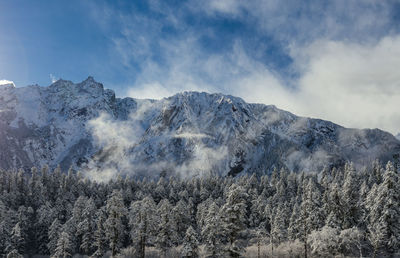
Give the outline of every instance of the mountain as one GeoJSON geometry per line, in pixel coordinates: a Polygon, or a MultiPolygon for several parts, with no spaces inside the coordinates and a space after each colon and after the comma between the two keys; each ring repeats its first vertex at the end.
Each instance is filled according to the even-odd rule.
{"type": "Polygon", "coordinates": [[[0,167],[4,169],[28,169],[33,166],[41,167],[47,163],[52,169],[59,164],[63,170],[73,167],[100,179],[113,177],[117,171],[123,174],[134,174],[138,176],[157,176],[164,174],[179,174],[183,176],[194,176],[210,171],[224,175],[236,175],[240,173],[263,173],[271,171],[275,167],[286,167],[295,171],[319,171],[325,166],[341,166],[347,161],[352,161],[357,166],[369,164],[376,159],[384,161],[391,160],[394,154],[400,152],[400,142],[391,134],[378,129],[349,129],[328,121],[301,117],[279,109],[272,105],[250,104],[239,98],[227,95],[192,92],[185,92],[160,100],[144,100],[129,98],[116,98],[112,90],[104,89],[103,85],[89,76],[85,81],[76,84],[70,81],[60,80],[45,88],[37,85],[18,88],[11,84],[0,86],[0,167]]]}

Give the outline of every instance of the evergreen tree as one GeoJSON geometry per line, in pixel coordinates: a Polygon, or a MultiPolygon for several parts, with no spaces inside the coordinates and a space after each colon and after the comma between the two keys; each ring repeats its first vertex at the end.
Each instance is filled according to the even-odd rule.
{"type": "Polygon", "coordinates": [[[177,236],[176,227],[176,223],[173,219],[172,212],[172,206],[167,199],[162,199],[158,206],[157,213],[159,214],[158,223],[159,223],[157,231],[156,242],[156,246],[161,250],[164,257],[166,257],[167,251],[176,242],[177,236]]]}
{"type": "Polygon", "coordinates": [[[342,192],[342,203],[341,207],[344,214],[343,215],[342,228],[345,229],[351,228],[358,225],[359,220],[360,216],[360,207],[358,206],[359,196],[359,184],[357,176],[353,166],[353,164],[346,164],[345,169],[345,177],[342,192]]]}
{"type": "Polygon", "coordinates": [[[55,254],[55,251],[57,247],[57,243],[61,230],[62,227],[58,219],[56,218],[52,223],[49,229],[49,230],[48,234],[49,242],[47,245],[48,248],[51,255],[55,254]]]}
{"type": "Polygon", "coordinates": [[[346,217],[343,204],[342,206],[342,201],[341,190],[335,182],[328,191],[327,189],[327,199],[325,204],[324,202],[324,209],[327,215],[327,217],[325,223],[328,227],[340,229],[344,226],[345,215],[346,217]]]}
{"type": "Polygon", "coordinates": [[[191,213],[188,205],[185,201],[179,200],[175,206],[172,211],[172,215],[173,219],[176,223],[177,237],[175,245],[176,244],[181,244],[184,237],[185,237],[185,233],[188,227],[190,226],[191,222],[191,213]]]}
{"type": "Polygon", "coordinates": [[[25,248],[26,240],[25,240],[21,229],[19,221],[12,229],[11,233],[10,242],[7,248],[5,249],[9,252],[15,252],[15,251],[19,254],[24,254],[25,252],[25,248]]]}
{"type": "Polygon", "coordinates": [[[204,219],[204,225],[202,229],[202,235],[203,241],[205,245],[206,257],[215,258],[223,256],[222,249],[222,245],[221,243],[223,236],[222,220],[220,214],[219,208],[215,202],[211,202],[209,209],[208,207],[208,212],[204,219]]]}
{"type": "Polygon", "coordinates": [[[42,254],[49,254],[48,244],[49,240],[49,229],[55,217],[54,211],[51,207],[51,205],[48,201],[44,201],[46,202],[38,208],[37,213],[37,219],[35,227],[35,240],[37,253],[42,254]]]}
{"type": "Polygon", "coordinates": [[[151,197],[146,197],[142,200],[136,201],[131,203],[129,214],[129,224],[131,228],[131,235],[133,242],[136,247],[136,254],[140,257],[145,258],[145,249],[146,245],[150,243],[152,239],[155,234],[156,222],[156,205],[151,197]]]}
{"type": "Polygon", "coordinates": [[[77,234],[81,235],[81,239],[80,250],[82,250],[84,255],[85,254],[89,254],[88,255],[92,253],[92,248],[95,226],[95,222],[93,218],[95,217],[96,209],[94,202],[91,197],[90,198],[86,200],[86,204],[82,212],[82,221],[78,223],[77,234]]]}
{"type": "Polygon", "coordinates": [[[400,193],[399,176],[394,171],[393,165],[389,162],[386,167],[386,170],[383,176],[383,182],[377,187],[373,187],[373,188],[368,196],[367,207],[369,209],[370,217],[368,227],[370,239],[375,249],[374,254],[375,255],[379,248],[383,248],[390,253],[393,253],[398,250],[400,242],[400,209],[399,205],[400,201],[400,193]]]}
{"type": "Polygon", "coordinates": [[[114,190],[110,197],[107,201],[106,208],[108,216],[106,223],[106,235],[110,244],[110,248],[113,256],[117,254],[123,244],[125,232],[124,228],[123,219],[127,215],[127,210],[124,205],[121,191],[114,190]]]}
{"type": "Polygon", "coordinates": [[[289,240],[293,241],[299,238],[300,236],[299,222],[300,212],[300,207],[296,202],[289,220],[288,235],[289,240]]]}
{"type": "Polygon", "coordinates": [[[191,258],[197,258],[198,256],[198,244],[199,246],[198,236],[196,232],[191,225],[186,231],[183,243],[182,252],[181,250],[182,256],[182,257],[191,258]]]}
{"type": "Polygon", "coordinates": [[[94,237],[93,248],[95,251],[93,255],[93,257],[103,257],[106,252],[107,241],[105,224],[106,222],[106,212],[101,207],[96,214],[97,221],[96,222],[96,229],[94,233],[94,237]]]}
{"type": "MultiPolygon", "coordinates": [[[[83,226],[84,225],[80,223],[82,223],[84,219],[83,214],[84,211],[87,206],[87,198],[84,196],[79,196],[77,200],[75,201],[74,206],[72,212],[72,218],[69,219],[66,224],[68,225],[68,232],[70,236],[70,240],[72,243],[74,251],[81,252],[82,236],[84,232],[82,228],[79,226],[83,226]]],[[[70,168],[65,184],[71,189],[72,187],[72,183],[73,177],[74,179],[70,168]]]]}
{"type": "Polygon", "coordinates": [[[320,228],[323,224],[323,217],[321,211],[321,204],[320,199],[321,195],[317,187],[313,178],[310,178],[304,188],[304,191],[302,201],[300,208],[300,214],[298,224],[300,239],[304,244],[304,257],[307,258],[308,254],[308,237],[311,232],[320,228]]]}
{"type": "Polygon", "coordinates": [[[227,245],[227,255],[230,257],[240,257],[244,250],[244,249],[239,240],[240,234],[245,228],[246,214],[246,201],[247,195],[242,187],[235,184],[232,184],[229,188],[227,193],[226,202],[222,208],[221,212],[222,216],[224,231],[228,242],[227,245]]]}
{"type": "Polygon", "coordinates": [[[60,235],[57,242],[57,247],[56,247],[54,255],[51,257],[58,258],[67,258],[72,257],[73,248],[73,244],[71,243],[70,236],[67,232],[63,231],[60,235]]]}
{"type": "Polygon", "coordinates": [[[4,256],[7,254],[6,249],[9,244],[10,233],[13,227],[12,225],[10,213],[7,209],[6,205],[0,200],[0,256],[4,256]]]}
{"type": "Polygon", "coordinates": [[[271,227],[271,235],[274,243],[278,245],[284,241],[285,241],[287,237],[288,221],[288,215],[289,211],[286,203],[280,203],[278,207],[276,208],[274,213],[275,213],[273,221],[271,227]]]}

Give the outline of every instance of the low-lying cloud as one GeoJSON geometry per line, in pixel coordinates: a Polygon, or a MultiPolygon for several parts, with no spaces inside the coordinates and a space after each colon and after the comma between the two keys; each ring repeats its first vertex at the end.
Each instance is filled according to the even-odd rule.
{"type": "Polygon", "coordinates": [[[138,102],[138,107],[131,112],[127,120],[118,120],[108,114],[104,113],[88,122],[88,128],[93,138],[98,151],[83,170],[84,174],[90,178],[99,182],[108,181],[119,175],[157,177],[164,173],[168,176],[179,176],[183,178],[199,176],[217,171],[224,171],[228,165],[227,161],[228,151],[227,146],[211,147],[206,142],[215,138],[198,132],[198,128],[186,128],[178,133],[165,131],[146,132],[142,124],[149,122],[149,116],[158,115],[162,112],[162,105],[168,105],[168,101],[164,100],[160,106],[160,102],[142,101],[138,102]],[[152,137],[151,141],[146,141],[149,145],[141,143],[144,137],[152,137]],[[180,142],[177,146],[173,146],[178,138],[180,142]],[[181,154],[177,155],[171,153],[177,151],[181,154]],[[180,161],[181,156],[186,156],[180,161]]]}

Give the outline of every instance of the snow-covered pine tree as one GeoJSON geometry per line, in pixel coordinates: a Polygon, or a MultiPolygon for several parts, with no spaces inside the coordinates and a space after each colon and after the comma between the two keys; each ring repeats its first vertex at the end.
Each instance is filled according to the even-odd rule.
{"type": "Polygon", "coordinates": [[[289,210],[285,201],[284,203],[279,203],[275,210],[275,215],[271,225],[271,235],[274,244],[278,245],[287,239],[287,233],[288,225],[289,217],[288,219],[289,210]]]}
{"type": "Polygon", "coordinates": [[[215,202],[212,202],[209,207],[207,213],[204,218],[204,225],[201,232],[203,241],[205,245],[205,249],[206,257],[211,258],[217,258],[223,256],[222,247],[223,234],[222,221],[220,213],[219,208],[215,202]]]}
{"type": "Polygon", "coordinates": [[[224,232],[228,241],[227,246],[227,256],[232,257],[239,257],[244,253],[244,248],[240,242],[240,233],[245,229],[246,213],[246,202],[247,194],[242,187],[235,184],[232,184],[229,188],[226,197],[226,202],[223,206],[221,210],[224,232]]]}
{"type": "Polygon", "coordinates": [[[213,200],[211,197],[202,202],[197,205],[196,222],[197,227],[201,229],[203,228],[205,219],[208,212],[208,209],[213,201],[213,200]]]}
{"type": "Polygon", "coordinates": [[[359,207],[360,211],[360,215],[359,222],[357,226],[360,230],[365,231],[367,230],[368,214],[368,212],[366,206],[366,202],[368,194],[370,190],[370,189],[367,182],[367,178],[364,178],[359,191],[359,199],[357,204],[359,207]]]}
{"type": "Polygon", "coordinates": [[[106,216],[105,207],[102,207],[97,211],[96,216],[96,229],[94,233],[94,241],[92,245],[94,250],[94,254],[91,256],[98,258],[103,257],[106,252],[107,248],[107,244],[106,230],[105,225],[107,217],[106,216]]]}
{"type": "Polygon", "coordinates": [[[314,178],[310,178],[304,181],[306,184],[303,190],[302,202],[300,208],[300,214],[298,222],[299,226],[298,227],[299,231],[300,239],[304,244],[304,257],[307,258],[308,254],[308,244],[307,240],[310,233],[314,230],[316,230],[323,226],[324,219],[321,210],[322,205],[320,201],[321,195],[320,191],[318,189],[314,178]]]}
{"type": "Polygon", "coordinates": [[[146,245],[151,241],[155,234],[156,222],[156,206],[151,196],[148,196],[141,200],[133,202],[130,207],[129,216],[129,223],[131,230],[131,236],[133,243],[136,248],[136,253],[139,257],[144,258],[146,245]]]}
{"type": "Polygon", "coordinates": [[[173,208],[172,213],[173,219],[176,223],[177,233],[177,240],[175,244],[179,245],[180,244],[181,244],[185,235],[187,229],[191,224],[191,213],[189,205],[185,201],[181,200],[179,200],[173,208]]]}
{"type": "Polygon", "coordinates": [[[359,197],[359,185],[358,178],[352,163],[345,165],[345,175],[344,182],[343,186],[341,190],[342,196],[341,201],[342,199],[342,203],[343,217],[343,221],[342,228],[345,229],[351,228],[358,225],[359,220],[360,216],[360,210],[358,205],[359,197]]]}
{"type": "Polygon", "coordinates": [[[49,232],[48,232],[51,225],[54,220],[55,215],[50,203],[47,200],[43,205],[42,204],[36,212],[36,215],[37,219],[35,225],[35,230],[34,234],[35,238],[36,248],[37,253],[42,254],[49,254],[49,250],[47,245],[49,241],[49,232]]]}
{"type": "Polygon", "coordinates": [[[343,227],[344,216],[345,212],[343,209],[342,200],[341,189],[339,189],[339,187],[337,183],[333,183],[330,188],[326,190],[327,192],[327,199],[325,203],[323,204],[324,210],[327,215],[327,217],[325,223],[328,227],[340,229],[343,227]]]}
{"type": "Polygon", "coordinates": [[[86,200],[86,204],[82,212],[82,221],[78,223],[77,234],[81,236],[81,240],[80,249],[83,253],[84,254],[90,255],[92,252],[92,246],[94,239],[93,240],[94,235],[95,223],[94,219],[96,211],[96,208],[94,202],[92,198],[90,198],[86,200]]]}
{"type": "Polygon", "coordinates": [[[55,254],[55,251],[57,247],[57,243],[59,236],[61,232],[62,227],[58,219],[56,217],[52,223],[48,231],[48,237],[49,241],[47,245],[49,251],[51,255],[55,254]]]}
{"type": "Polygon", "coordinates": [[[125,234],[125,230],[123,222],[123,218],[127,215],[127,210],[124,204],[122,195],[121,190],[114,190],[110,197],[107,201],[106,208],[108,216],[105,225],[106,235],[110,244],[111,251],[113,256],[117,254],[121,247],[122,246],[125,234]]]}
{"type": "Polygon", "coordinates": [[[299,227],[299,222],[298,224],[300,213],[300,205],[297,203],[295,203],[292,213],[289,220],[288,235],[288,239],[291,241],[293,241],[299,238],[300,237],[299,232],[300,231],[298,227],[299,227]]]}
{"type": "Polygon", "coordinates": [[[198,247],[199,243],[198,239],[198,235],[191,225],[186,231],[185,236],[183,241],[183,245],[181,253],[182,257],[189,258],[197,258],[198,256],[198,247]]]}
{"type": "Polygon", "coordinates": [[[15,254],[15,250],[18,254],[24,254],[25,252],[26,239],[24,238],[21,227],[19,222],[12,228],[10,236],[10,241],[7,247],[6,246],[6,251],[9,253],[14,252],[15,254]]]}
{"type": "Polygon", "coordinates": [[[68,258],[72,257],[73,253],[73,244],[71,243],[70,236],[66,231],[62,231],[60,235],[57,242],[57,247],[56,247],[54,255],[50,256],[53,258],[68,258]]]}
{"type": "Polygon", "coordinates": [[[173,246],[176,241],[177,237],[176,227],[176,223],[173,219],[172,212],[172,206],[167,199],[164,199],[158,204],[157,211],[159,217],[158,220],[158,226],[156,238],[156,245],[161,251],[164,257],[166,257],[168,249],[173,246]]]}
{"type": "Polygon", "coordinates": [[[383,182],[377,187],[374,186],[367,198],[367,209],[369,210],[370,216],[368,227],[371,244],[374,246],[374,256],[380,248],[384,248],[387,252],[392,253],[398,250],[400,243],[400,209],[399,205],[400,201],[400,187],[398,174],[393,171],[395,171],[392,163],[388,162],[385,173],[383,175],[383,182]]]}
{"type": "MultiPolygon", "coordinates": [[[[75,201],[74,206],[72,212],[72,218],[65,224],[68,224],[68,232],[71,238],[72,239],[70,239],[73,245],[74,246],[73,251],[81,252],[82,250],[80,248],[82,241],[82,234],[84,233],[81,229],[79,225],[79,224],[83,222],[84,218],[83,217],[83,213],[86,207],[87,203],[87,198],[84,196],[79,196],[77,200],[75,201]]],[[[66,179],[66,182],[68,182],[72,181],[74,177],[70,174],[73,172],[69,172],[69,173],[66,179]]],[[[70,183],[65,183],[69,186],[70,183]]],[[[72,188],[72,185],[68,187],[72,188]]]]}
{"type": "Polygon", "coordinates": [[[9,244],[9,239],[11,231],[13,227],[13,225],[11,221],[11,217],[12,217],[10,213],[7,209],[6,205],[0,199],[0,256],[4,256],[8,253],[6,253],[6,249],[9,244]]]}

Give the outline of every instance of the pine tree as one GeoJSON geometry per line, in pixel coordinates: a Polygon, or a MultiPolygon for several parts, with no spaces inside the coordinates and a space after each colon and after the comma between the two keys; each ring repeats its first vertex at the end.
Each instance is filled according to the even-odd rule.
{"type": "Polygon", "coordinates": [[[300,207],[296,202],[295,205],[293,208],[293,210],[291,216],[289,220],[288,235],[289,240],[293,241],[299,238],[300,237],[299,226],[300,208],[300,207]]]}
{"type": "Polygon", "coordinates": [[[204,225],[202,229],[202,235],[203,241],[205,245],[206,257],[215,258],[223,256],[222,249],[222,245],[221,243],[223,236],[222,220],[220,214],[219,208],[215,202],[212,202],[209,207],[204,219],[204,225]]]}
{"type": "Polygon", "coordinates": [[[327,189],[327,202],[324,203],[324,209],[327,214],[327,217],[325,223],[328,226],[332,228],[342,229],[344,222],[345,215],[344,206],[342,205],[342,201],[341,190],[335,182],[328,191],[327,189]]]}
{"type": "Polygon", "coordinates": [[[20,254],[24,254],[25,252],[25,247],[26,241],[23,236],[19,221],[12,229],[11,233],[10,242],[7,248],[6,249],[9,253],[11,252],[15,252],[15,251],[20,254]]]}
{"type": "Polygon", "coordinates": [[[173,219],[172,212],[172,206],[167,199],[162,199],[158,206],[157,212],[160,216],[158,220],[159,225],[157,231],[156,242],[156,246],[161,250],[164,257],[166,257],[167,251],[170,247],[172,247],[174,242],[176,242],[177,236],[176,227],[176,223],[173,219]]]}
{"type": "Polygon", "coordinates": [[[121,191],[114,190],[110,197],[107,201],[106,208],[108,216],[106,223],[106,235],[110,244],[111,252],[112,250],[112,255],[116,255],[120,249],[123,243],[125,231],[124,229],[123,218],[127,215],[127,210],[124,204],[121,191]]]}
{"type": "Polygon", "coordinates": [[[92,252],[93,235],[95,227],[95,222],[93,219],[95,215],[96,209],[94,202],[90,197],[88,200],[87,198],[86,204],[82,212],[82,218],[83,220],[79,223],[78,224],[77,234],[81,235],[81,243],[80,248],[83,252],[83,254],[91,254],[92,252]]]}
{"type": "Polygon", "coordinates": [[[49,229],[48,234],[49,242],[47,245],[48,248],[51,255],[55,254],[55,251],[57,247],[57,243],[61,230],[62,227],[58,219],[56,218],[52,223],[49,229]]]}
{"type": "Polygon", "coordinates": [[[37,220],[35,226],[35,240],[37,248],[36,249],[38,254],[49,254],[49,250],[47,245],[49,241],[49,229],[51,225],[54,220],[55,214],[54,210],[51,208],[51,204],[47,201],[45,201],[45,203],[38,208],[37,213],[37,220]]]}
{"type": "Polygon", "coordinates": [[[57,243],[57,247],[56,247],[54,255],[51,257],[58,258],[67,258],[72,257],[73,248],[73,244],[71,243],[70,236],[67,232],[63,231],[60,235],[58,240],[57,243]]]}
{"type": "MultiPolygon", "coordinates": [[[[72,218],[68,220],[67,224],[68,226],[68,232],[70,236],[70,239],[74,247],[73,249],[79,252],[82,251],[80,247],[81,247],[82,241],[82,235],[84,232],[80,225],[83,221],[84,220],[83,213],[85,209],[87,206],[87,198],[84,196],[79,196],[77,200],[75,201],[74,206],[72,212],[72,218]]],[[[70,188],[72,188],[72,184],[73,176],[71,170],[70,170],[65,183],[70,188]]]]}
{"type": "Polygon", "coordinates": [[[191,222],[191,215],[188,204],[184,201],[180,200],[176,204],[172,211],[173,220],[176,221],[177,236],[176,243],[174,243],[178,245],[181,244],[184,237],[185,237],[185,233],[188,227],[190,226],[191,222]]]}
{"type": "Polygon", "coordinates": [[[8,253],[6,253],[6,249],[9,244],[9,239],[11,231],[13,227],[11,220],[12,217],[10,213],[7,209],[6,205],[0,200],[0,256],[4,256],[8,253]]]}
{"type": "Polygon", "coordinates": [[[320,199],[321,195],[317,187],[313,178],[310,178],[306,184],[302,198],[302,202],[300,208],[300,215],[298,223],[299,224],[298,229],[299,229],[300,239],[304,244],[304,257],[307,258],[308,254],[308,244],[307,240],[309,235],[312,231],[320,228],[323,224],[323,217],[321,211],[321,204],[320,199]]]}
{"type": "Polygon", "coordinates": [[[199,246],[198,236],[196,232],[191,225],[186,231],[183,243],[183,247],[181,253],[182,253],[182,257],[191,258],[197,258],[198,256],[198,244],[199,246]]]}
{"type": "Polygon", "coordinates": [[[222,216],[224,231],[228,240],[227,253],[228,257],[240,257],[244,250],[244,249],[239,240],[240,234],[245,227],[246,213],[246,199],[247,195],[242,187],[235,184],[232,184],[229,188],[227,194],[227,198],[226,202],[222,208],[222,216]]]}
{"type": "Polygon", "coordinates": [[[131,228],[131,235],[133,242],[136,247],[136,252],[138,256],[144,258],[145,256],[145,248],[146,246],[155,234],[156,222],[156,205],[151,197],[146,197],[142,200],[133,202],[130,207],[129,218],[129,224],[131,228]]]}
{"type": "Polygon", "coordinates": [[[285,241],[287,237],[288,221],[288,213],[289,211],[286,203],[280,203],[278,207],[275,210],[275,214],[271,227],[271,235],[274,243],[278,245],[284,241],[285,241]]]}
{"type": "Polygon", "coordinates": [[[106,221],[106,213],[103,208],[100,208],[96,214],[97,221],[96,222],[96,229],[94,233],[94,237],[93,248],[95,251],[93,255],[93,257],[103,257],[106,252],[107,241],[105,225],[106,221]]]}
{"type": "Polygon", "coordinates": [[[345,169],[345,177],[342,191],[342,205],[343,217],[342,228],[345,229],[351,228],[358,225],[359,220],[360,216],[360,207],[358,206],[359,196],[359,191],[358,189],[359,185],[356,173],[354,169],[353,164],[346,164],[345,169]]]}
{"type": "Polygon", "coordinates": [[[367,208],[370,214],[368,227],[370,240],[374,248],[374,256],[380,248],[383,248],[390,253],[394,253],[399,248],[400,242],[400,227],[399,223],[400,219],[400,209],[399,205],[400,199],[400,191],[399,176],[394,171],[392,163],[388,162],[383,178],[383,182],[378,186],[374,185],[370,193],[367,198],[367,208]]]}

